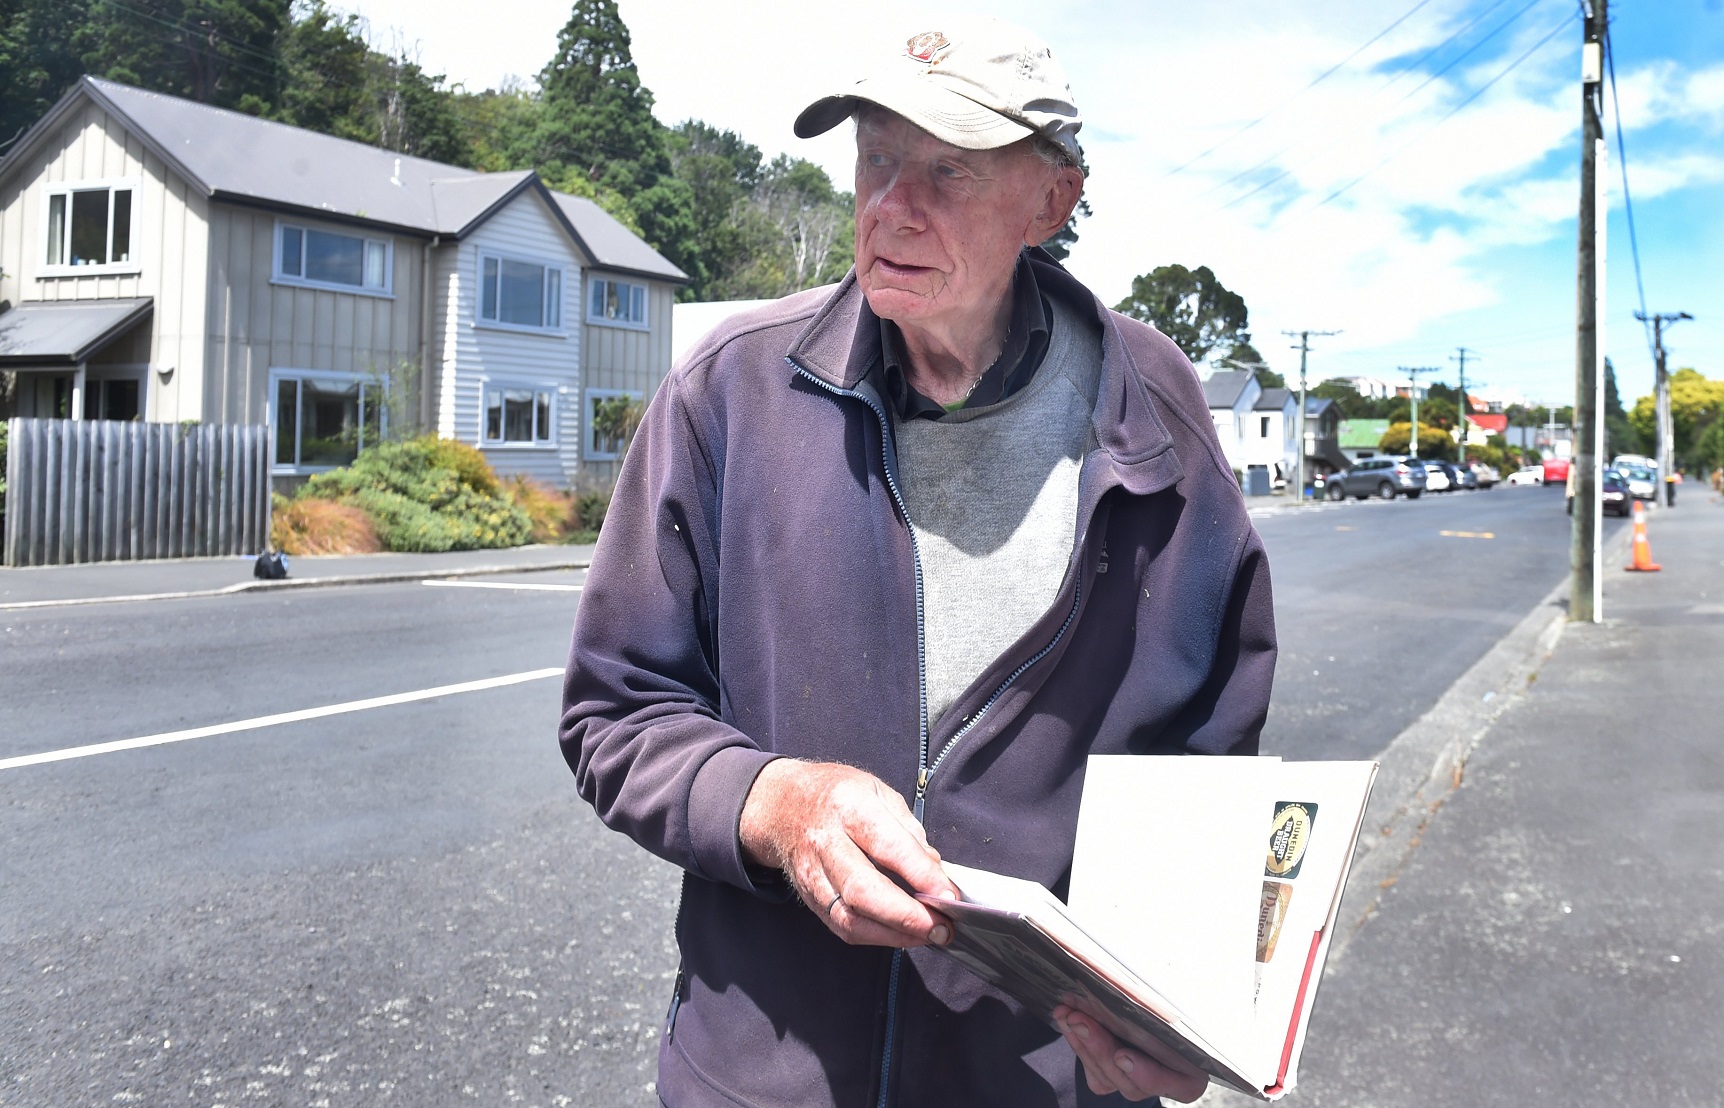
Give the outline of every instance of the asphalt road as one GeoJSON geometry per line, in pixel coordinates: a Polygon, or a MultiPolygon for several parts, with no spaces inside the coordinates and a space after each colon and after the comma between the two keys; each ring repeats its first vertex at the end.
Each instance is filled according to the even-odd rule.
{"type": "MultiPolygon", "coordinates": [[[[657,1026],[670,988],[676,873],[601,827],[579,801],[553,741],[559,682],[534,676],[513,684],[250,728],[163,745],[0,771],[0,1105],[443,1104],[650,1105],[657,1026]]],[[[153,735],[560,667],[578,591],[403,584],[0,613],[0,758],[153,735]]],[[[1363,757],[1378,752],[1562,578],[1568,530],[1556,490],[1504,489],[1407,501],[1338,504],[1259,518],[1274,568],[1283,654],[1265,750],[1295,757],[1363,757]]],[[[579,573],[485,579],[485,585],[578,585],[579,573]]]]}

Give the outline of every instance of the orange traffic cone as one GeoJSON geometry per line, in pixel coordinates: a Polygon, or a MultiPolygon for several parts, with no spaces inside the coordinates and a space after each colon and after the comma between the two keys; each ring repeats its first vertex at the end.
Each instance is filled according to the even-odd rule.
{"type": "Polygon", "coordinates": [[[1660,571],[1662,566],[1653,561],[1647,536],[1645,508],[1643,502],[1636,500],[1634,504],[1633,521],[1632,563],[1624,568],[1631,571],[1660,571]]]}

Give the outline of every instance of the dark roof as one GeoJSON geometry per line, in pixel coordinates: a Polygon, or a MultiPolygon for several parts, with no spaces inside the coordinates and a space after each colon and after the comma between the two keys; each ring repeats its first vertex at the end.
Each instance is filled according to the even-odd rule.
{"type": "Polygon", "coordinates": [[[1250,371],[1223,371],[1213,372],[1203,383],[1207,407],[1233,409],[1253,376],[1250,371]]]}
{"type": "Polygon", "coordinates": [[[1306,400],[1306,413],[1307,417],[1322,415],[1328,408],[1335,406],[1335,400],[1307,395],[1306,400]]]}
{"type": "Polygon", "coordinates": [[[595,266],[685,283],[689,280],[686,273],[659,254],[626,227],[591,200],[553,191],[555,203],[576,231],[580,242],[595,266]]]}
{"type": "Polygon", "coordinates": [[[1282,410],[1286,405],[1291,395],[1290,389],[1282,387],[1269,387],[1263,389],[1261,394],[1254,406],[1254,410],[1277,411],[1282,410]]]}
{"type": "Polygon", "coordinates": [[[551,193],[532,170],[484,173],[387,150],[102,79],[85,77],[0,161],[0,177],[84,95],[126,123],[153,152],[207,196],[319,214],[345,221],[379,224],[424,235],[464,236],[522,191],[537,190],[568,234],[596,263],[686,284],[687,275],[590,202],[551,193]]]}
{"type": "Polygon", "coordinates": [[[123,333],[152,309],[152,299],[138,298],[23,303],[0,313],[0,365],[51,364],[76,366],[123,333]]]}

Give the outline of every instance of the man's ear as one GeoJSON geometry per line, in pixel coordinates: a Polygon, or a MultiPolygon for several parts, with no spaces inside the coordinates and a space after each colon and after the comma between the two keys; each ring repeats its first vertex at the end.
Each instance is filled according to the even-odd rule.
{"type": "Polygon", "coordinates": [[[1082,172],[1074,167],[1060,167],[1055,171],[1044,192],[1042,205],[1026,232],[1025,245],[1038,246],[1066,225],[1081,198],[1084,180],[1082,172]]]}

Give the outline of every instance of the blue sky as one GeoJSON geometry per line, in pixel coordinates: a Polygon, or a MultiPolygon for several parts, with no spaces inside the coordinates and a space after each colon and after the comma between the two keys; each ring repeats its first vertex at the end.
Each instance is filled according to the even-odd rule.
{"type": "MultiPolygon", "coordinates": [[[[1451,367],[1456,346],[1478,352],[1468,378],[1558,405],[1572,401],[1580,106],[1578,0],[1208,0],[1204,3],[993,0],[987,11],[1038,29],[1066,66],[1083,113],[1094,217],[1083,225],[1070,267],[1109,303],[1125,297],[1133,276],[1169,262],[1209,266],[1250,304],[1256,345],[1277,370],[1297,370],[1282,329],[1341,330],[1312,347],[1311,375],[1390,374],[1400,365],[1451,367]]],[[[1672,362],[1724,378],[1724,21],[1724,0],[1617,0],[1611,5],[1618,85],[1648,308],[1695,314],[1668,336],[1672,362]]],[[[809,101],[848,82],[875,56],[939,21],[924,5],[887,0],[842,4],[810,0],[619,0],[640,70],[668,124],[692,116],[739,132],[770,154],[786,151],[818,161],[842,183],[853,158],[842,132],[804,143],[789,136],[790,119],[809,101]]],[[[485,21],[456,0],[352,0],[380,43],[415,43],[425,65],[477,88],[536,72],[550,56],[568,8],[541,0],[487,0],[485,21]]],[[[1638,303],[1612,129],[1606,342],[1628,400],[1651,389],[1651,355],[1633,312],[1638,303]]]]}

